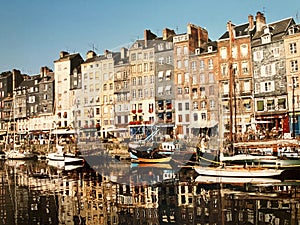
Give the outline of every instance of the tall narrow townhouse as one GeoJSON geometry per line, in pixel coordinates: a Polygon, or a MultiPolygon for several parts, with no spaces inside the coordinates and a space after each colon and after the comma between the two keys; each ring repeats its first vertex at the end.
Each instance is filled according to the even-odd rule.
{"type": "Polygon", "coordinates": [[[154,40],[157,36],[149,30],[144,30],[144,40],[136,40],[133,44],[129,49],[130,78],[130,110],[131,110],[129,123],[130,135],[135,138],[142,138],[150,134],[155,123],[155,73],[155,55],[154,57],[155,50],[154,46],[155,42],[154,40]]]}
{"type": "Polygon", "coordinates": [[[218,77],[218,65],[217,42],[207,42],[196,48],[194,54],[190,54],[190,59],[189,72],[191,79],[191,92],[190,96],[191,100],[191,115],[190,120],[191,134],[194,136],[198,136],[204,134],[206,134],[210,136],[214,136],[218,134],[219,114],[219,100],[218,77]]]}
{"type": "Polygon", "coordinates": [[[251,38],[255,32],[255,28],[253,16],[249,14],[247,23],[236,25],[232,24],[229,20],[227,24],[227,31],[218,39],[219,73],[220,99],[220,117],[223,122],[220,126],[220,135],[231,133],[234,140],[243,138],[243,135],[251,124],[251,120],[253,117],[253,105],[252,101],[253,97],[253,87],[251,63],[251,38]]]}
{"type": "Polygon", "coordinates": [[[119,59],[121,53],[114,53],[106,50],[103,55],[96,55],[96,53],[92,51],[88,51],[86,61],[82,65],[82,75],[83,73],[82,86],[83,91],[79,97],[82,106],[78,120],[81,128],[81,138],[83,139],[92,140],[99,136],[104,137],[106,136],[110,129],[114,129],[114,85],[113,78],[115,61],[119,59]]]}
{"type": "Polygon", "coordinates": [[[54,102],[55,109],[56,121],[55,119],[56,128],[61,128],[57,132],[62,134],[67,133],[71,133],[66,131],[70,128],[74,128],[74,124],[75,118],[72,112],[74,107],[75,101],[74,102],[76,92],[76,88],[74,86],[74,77],[77,77],[81,70],[80,66],[83,60],[79,53],[75,53],[71,54],[67,52],[61,51],[59,59],[54,61],[54,68],[55,90],[55,104],[54,102]]]}
{"type": "Polygon", "coordinates": [[[267,24],[264,16],[262,13],[258,12],[256,16],[256,32],[252,39],[253,73],[253,77],[255,88],[254,92],[255,104],[255,119],[262,122],[256,127],[263,132],[278,132],[289,133],[287,95],[287,80],[285,62],[284,36],[288,31],[288,30],[294,23],[293,19],[289,18],[267,24]]]}
{"type": "Polygon", "coordinates": [[[46,67],[42,67],[38,75],[31,76],[24,80],[16,91],[16,98],[19,98],[17,113],[19,114],[18,125],[18,131],[20,135],[24,139],[26,135],[30,135],[30,139],[34,139],[39,140],[45,139],[50,130],[54,128],[53,120],[54,122],[55,118],[53,113],[54,103],[54,75],[53,71],[46,67]]]}
{"type": "Polygon", "coordinates": [[[129,85],[130,81],[130,69],[128,53],[128,49],[122,47],[120,53],[121,53],[120,60],[115,63],[114,70],[114,81],[115,115],[115,130],[114,134],[118,137],[123,136],[121,137],[128,138],[129,136],[128,127],[130,112],[131,112],[130,107],[130,89],[129,85]]]}
{"type": "Polygon", "coordinates": [[[187,33],[183,34],[179,34],[173,37],[174,51],[174,81],[177,88],[175,91],[175,99],[176,117],[175,134],[181,136],[189,136],[191,133],[191,128],[190,124],[191,116],[191,106],[192,102],[190,93],[191,91],[192,78],[190,74],[189,65],[190,55],[194,53],[196,48],[200,46],[204,43],[208,43],[208,34],[207,30],[198,26],[191,24],[187,24],[187,33]]]}
{"type": "Polygon", "coordinates": [[[4,72],[3,71],[0,75],[0,138],[1,140],[6,137],[7,133],[7,131],[11,131],[10,126],[13,116],[13,93],[14,89],[20,85],[20,84],[24,79],[24,75],[22,75],[20,71],[13,69],[15,70],[4,72]]]}
{"type": "Polygon", "coordinates": [[[175,121],[175,91],[173,65],[173,36],[175,36],[175,32],[167,28],[163,29],[163,35],[161,38],[157,38],[152,41],[156,43],[154,44],[155,60],[155,106],[149,103],[147,110],[152,121],[152,118],[157,118],[155,121],[156,127],[158,127],[161,135],[165,135],[173,137],[174,133],[175,121]],[[154,108],[156,109],[154,112],[154,108]],[[155,115],[152,114],[155,113],[155,115]]]}
{"type": "Polygon", "coordinates": [[[294,137],[300,134],[300,87],[299,89],[300,75],[299,67],[300,59],[300,24],[294,25],[290,26],[284,38],[285,53],[286,59],[285,65],[286,65],[287,86],[288,98],[288,109],[290,121],[290,131],[294,137]],[[292,122],[294,117],[294,123],[292,122]]]}

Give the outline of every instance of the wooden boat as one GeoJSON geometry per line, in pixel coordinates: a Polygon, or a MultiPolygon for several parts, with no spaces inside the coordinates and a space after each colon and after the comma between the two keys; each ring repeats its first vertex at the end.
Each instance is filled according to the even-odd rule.
{"type": "Polygon", "coordinates": [[[269,155],[262,155],[242,154],[238,154],[231,156],[224,156],[222,153],[220,156],[220,161],[227,164],[232,165],[248,165],[261,167],[268,168],[284,169],[295,168],[299,168],[300,166],[300,159],[297,157],[289,157],[291,158],[284,157],[280,157],[269,155]]]}
{"type": "Polygon", "coordinates": [[[171,160],[171,156],[168,154],[162,154],[159,152],[159,148],[154,146],[152,147],[144,146],[139,147],[133,148],[129,147],[129,151],[131,159],[133,162],[146,163],[165,163],[170,161],[171,160]]]}
{"type": "Polygon", "coordinates": [[[194,168],[196,172],[200,175],[206,176],[225,177],[238,177],[242,178],[249,177],[255,178],[256,177],[273,177],[280,176],[283,171],[283,170],[274,169],[270,169],[253,167],[233,166],[229,166],[209,167],[205,167],[195,166],[194,168]]]}

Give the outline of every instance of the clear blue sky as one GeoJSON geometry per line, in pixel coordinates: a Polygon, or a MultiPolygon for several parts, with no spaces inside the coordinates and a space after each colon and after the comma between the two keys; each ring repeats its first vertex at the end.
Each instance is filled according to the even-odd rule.
{"type": "Polygon", "coordinates": [[[119,51],[121,46],[129,47],[130,43],[139,38],[143,39],[143,30],[148,29],[160,36],[162,35],[162,30],[167,27],[174,30],[178,33],[186,33],[186,24],[191,23],[206,28],[212,41],[218,39],[226,29],[226,24],[229,19],[235,24],[246,23],[249,14],[255,15],[257,11],[264,12],[268,23],[280,20],[291,16],[299,23],[296,18],[297,12],[300,18],[300,0],[240,0],[214,1],[190,0],[186,1],[172,0],[153,0],[149,1],[137,0],[22,0],[1,1],[0,16],[0,72],[17,69],[30,75],[39,73],[40,67],[45,66],[53,69],[53,61],[59,58],[59,51],[79,52],[84,59],[86,52],[94,47],[97,54],[102,54],[105,49],[119,51]]]}

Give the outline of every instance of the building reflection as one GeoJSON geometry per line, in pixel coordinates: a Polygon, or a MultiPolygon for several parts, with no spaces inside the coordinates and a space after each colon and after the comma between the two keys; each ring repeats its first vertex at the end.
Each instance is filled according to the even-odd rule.
{"type": "Polygon", "coordinates": [[[131,168],[132,174],[125,174],[129,181],[122,183],[111,180],[116,178],[112,171],[109,178],[87,167],[83,167],[75,170],[62,171],[49,167],[46,163],[40,162],[1,162],[0,183],[0,210],[1,224],[108,224],[132,225],[145,224],[153,225],[166,224],[295,224],[300,223],[299,205],[300,195],[299,183],[290,181],[262,184],[226,183],[204,182],[195,181],[193,171],[189,169],[183,169],[174,173],[170,168],[141,168],[137,167],[131,168]]]}

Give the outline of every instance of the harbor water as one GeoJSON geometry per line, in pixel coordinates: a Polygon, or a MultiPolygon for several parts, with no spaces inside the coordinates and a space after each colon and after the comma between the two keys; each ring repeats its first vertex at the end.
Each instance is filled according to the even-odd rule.
{"type": "Polygon", "coordinates": [[[43,224],[101,224],[132,225],[193,224],[197,225],[210,224],[300,224],[300,175],[298,170],[289,170],[284,172],[281,177],[260,179],[226,178],[198,176],[192,166],[180,166],[172,164],[137,164],[115,160],[108,161],[103,160],[92,166],[87,162],[82,166],[66,166],[61,168],[50,166],[46,160],[0,160],[0,189],[1,193],[0,208],[0,224],[12,225],[43,224]]]}

